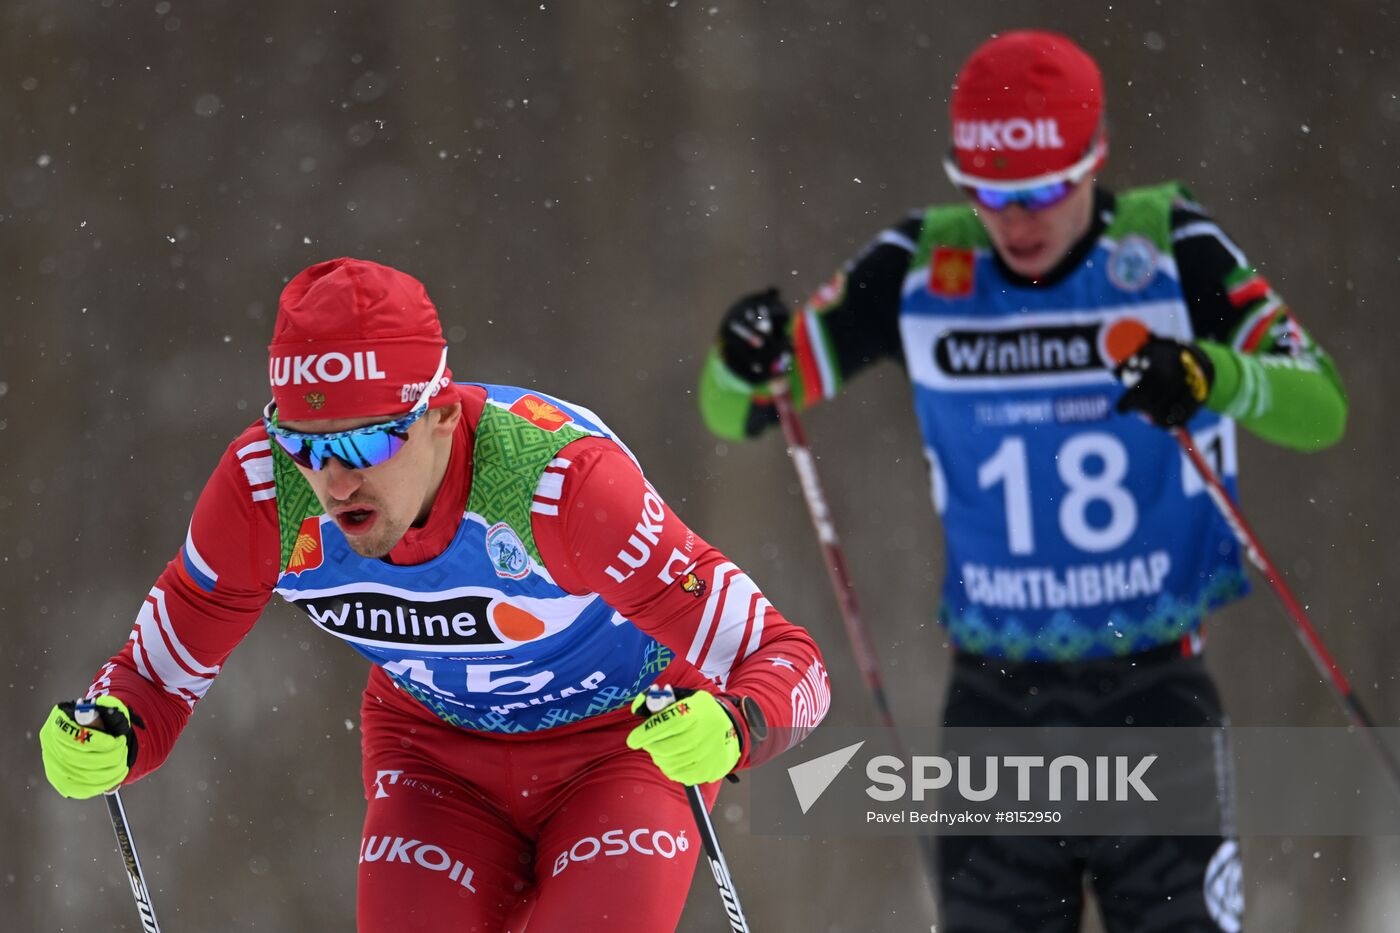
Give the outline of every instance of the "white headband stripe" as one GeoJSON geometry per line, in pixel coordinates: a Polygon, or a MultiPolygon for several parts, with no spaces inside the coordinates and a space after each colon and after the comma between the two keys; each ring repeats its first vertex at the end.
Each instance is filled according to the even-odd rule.
{"type": "Polygon", "coordinates": [[[975,187],[1001,191],[1018,191],[1065,181],[1077,184],[1093,170],[1107,154],[1107,139],[1101,134],[1084,157],[1066,169],[1026,179],[1003,180],[982,178],[965,173],[960,170],[951,154],[943,160],[945,171],[954,185],[961,187],[975,187]]]}

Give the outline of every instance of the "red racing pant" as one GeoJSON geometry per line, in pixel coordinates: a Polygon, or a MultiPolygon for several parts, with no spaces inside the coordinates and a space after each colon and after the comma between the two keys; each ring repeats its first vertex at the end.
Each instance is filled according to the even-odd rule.
{"type": "MultiPolygon", "coordinates": [[[[672,930],[678,922],[701,845],[682,785],[665,778],[646,753],[627,749],[624,737],[639,721],[626,709],[543,732],[499,737],[449,726],[377,676],[366,691],[362,712],[363,777],[368,805],[359,855],[357,917],[360,933],[512,931],[672,930]]],[[[702,788],[712,807],[719,784],[702,788]]]]}

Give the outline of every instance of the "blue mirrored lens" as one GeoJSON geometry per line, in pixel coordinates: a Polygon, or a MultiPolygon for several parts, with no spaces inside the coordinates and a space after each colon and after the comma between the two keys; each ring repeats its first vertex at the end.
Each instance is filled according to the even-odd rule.
{"type": "Polygon", "coordinates": [[[401,449],[407,439],[399,432],[378,425],[359,431],[345,432],[330,436],[271,434],[295,463],[313,470],[321,470],[330,459],[335,458],[350,469],[364,469],[385,462],[401,449]]]}
{"type": "Polygon", "coordinates": [[[327,461],[333,457],[352,469],[362,469],[377,465],[387,460],[402,447],[404,440],[398,435],[381,430],[342,434],[331,439],[310,441],[310,453],[313,469],[321,469],[327,461]]]}
{"type": "Polygon", "coordinates": [[[275,404],[270,402],[263,412],[263,423],[268,436],[274,439],[294,462],[303,467],[319,471],[332,457],[352,469],[363,469],[381,464],[396,454],[406,443],[409,428],[428,411],[426,400],[420,400],[408,414],[396,420],[328,434],[301,433],[282,428],[276,422],[275,404]]]}
{"type": "Polygon", "coordinates": [[[980,205],[994,212],[1003,210],[1013,204],[1017,204],[1030,211],[1045,209],[1062,201],[1072,189],[1073,185],[1065,181],[1031,188],[1011,191],[979,187],[969,189],[970,193],[980,205]]]}
{"type": "Polygon", "coordinates": [[[353,469],[363,469],[384,462],[402,447],[403,439],[386,431],[348,433],[327,441],[315,441],[311,443],[313,465],[318,458],[321,465],[315,465],[318,470],[332,456],[353,469]]]}
{"type": "Polygon", "coordinates": [[[275,433],[269,425],[268,433],[294,462],[303,467],[311,468],[311,463],[308,446],[302,439],[290,437],[275,433]]]}

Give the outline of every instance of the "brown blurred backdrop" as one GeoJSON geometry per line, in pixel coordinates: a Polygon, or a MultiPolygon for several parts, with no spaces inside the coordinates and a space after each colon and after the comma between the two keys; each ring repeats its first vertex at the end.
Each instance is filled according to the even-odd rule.
{"type": "MultiPolygon", "coordinates": [[[[51,703],[80,693],[98,664],[121,646],[148,585],[181,543],[192,502],[224,446],[265,403],[265,349],[281,284],[308,263],[347,254],[388,262],[421,277],[441,309],[458,378],[536,386],[595,408],[627,439],[658,488],[693,526],[754,574],[777,605],[825,645],[836,696],[830,723],[872,722],[780,440],[727,447],[705,434],[695,407],[696,368],[723,308],[739,292],[774,282],[800,298],[875,231],[913,207],[953,195],[942,174],[947,89],[962,57],[989,32],[1030,24],[1064,30],[1099,58],[1107,78],[1111,118],[1110,188],[1178,177],[1214,212],[1338,360],[1352,399],[1350,431],[1339,448],[1306,457],[1243,441],[1244,506],[1379,720],[1398,724],[1394,443],[1388,439],[1400,383],[1391,318],[1400,260],[1396,182],[1400,142],[1400,10],[1369,0],[1054,4],[873,2],[268,2],[264,0],[21,0],[0,8],[0,617],[0,794],[0,929],[22,931],[137,929],[102,804],[62,801],[44,782],[34,733],[51,703]]],[[[228,664],[165,768],[124,795],[166,930],[350,930],[361,801],[356,718],[365,662],[276,604],[228,664]]],[[[899,715],[914,726],[935,723],[947,655],[932,613],[942,554],[902,374],[891,367],[862,379],[808,422],[899,715]]],[[[927,930],[933,916],[909,842],[750,837],[744,785],[726,788],[716,813],[755,930],[927,930]]],[[[1395,839],[1258,839],[1245,840],[1249,930],[1400,929],[1400,846],[1395,839]]],[[[1337,725],[1343,721],[1264,588],[1213,623],[1210,658],[1236,723],[1337,725]]],[[[723,923],[711,882],[698,873],[682,930],[716,930],[723,923]]]]}

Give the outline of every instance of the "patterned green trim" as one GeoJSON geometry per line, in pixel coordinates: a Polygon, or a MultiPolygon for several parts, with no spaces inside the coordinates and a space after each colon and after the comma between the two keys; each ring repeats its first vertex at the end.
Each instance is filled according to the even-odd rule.
{"type": "Polygon", "coordinates": [[[530,518],[532,500],[541,475],[559,450],[576,439],[589,436],[591,432],[566,424],[554,431],[542,430],[524,418],[488,402],[477,425],[473,456],[473,472],[467,511],[482,515],[488,527],[505,521],[519,538],[537,564],[541,559],[533,536],[530,518]]]}
{"type": "Polygon", "coordinates": [[[286,572],[303,522],[308,517],[321,515],[324,511],[316,495],[284,450],[275,442],[271,442],[281,550],[281,571],[286,572]]]}
{"type": "Polygon", "coordinates": [[[940,613],[940,622],[946,626],[954,643],[961,651],[1018,661],[1043,661],[1064,662],[1136,653],[1176,641],[1195,630],[1207,612],[1248,593],[1248,582],[1238,568],[1221,568],[1195,598],[1179,599],[1169,594],[1160,594],[1145,617],[1134,619],[1120,613],[1113,615],[1101,630],[1090,630],[1074,619],[1071,612],[1058,612],[1039,629],[1029,630],[1015,617],[990,619],[979,606],[970,606],[962,616],[955,616],[945,608],[940,613]]]}
{"type": "Polygon", "coordinates": [[[547,709],[537,724],[531,726],[517,721],[509,715],[490,710],[475,714],[464,713],[460,707],[449,706],[439,697],[407,678],[396,674],[390,675],[399,686],[448,724],[477,731],[506,734],[519,734],[562,726],[607,713],[626,706],[644,689],[653,683],[657,675],[668,667],[674,658],[673,651],[654,641],[647,645],[642,667],[634,681],[629,685],[601,687],[591,698],[588,706],[581,711],[571,711],[563,707],[547,709]]]}

